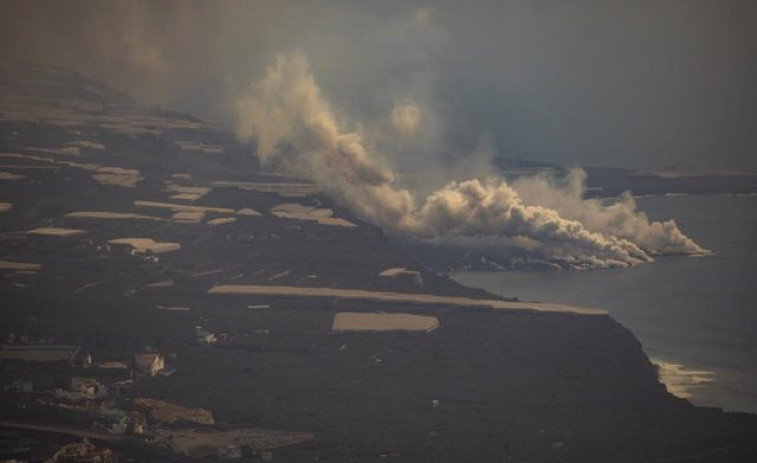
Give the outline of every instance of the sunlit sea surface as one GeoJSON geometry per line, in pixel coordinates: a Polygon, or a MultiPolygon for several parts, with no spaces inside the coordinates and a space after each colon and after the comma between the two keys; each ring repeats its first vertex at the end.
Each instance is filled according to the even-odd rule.
{"type": "Polygon", "coordinates": [[[727,410],[757,413],[757,195],[745,196],[669,196],[638,199],[639,208],[654,220],[675,219],[681,229],[703,247],[712,250],[713,254],[702,257],[662,257],[652,263],[619,270],[526,272],[461,272],[450,275],[465,285],[480,287],[505,296],[516,296],[523,300],[562,302],[604,308],[637,336],[651,360],[660,366],[661,378],[671,392],[700,405],[720,407],[727,410]]]}

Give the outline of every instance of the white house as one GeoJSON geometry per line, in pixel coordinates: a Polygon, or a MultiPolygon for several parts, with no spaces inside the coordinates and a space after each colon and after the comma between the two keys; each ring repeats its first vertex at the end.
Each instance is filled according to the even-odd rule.
{"type": "Polygon", "coordinates": [[[154,376],[165,368],[164,358],[158,353],[145,353],[135,355],[134,358],[135,367],[139,372],[150,376],[154,376]]]}

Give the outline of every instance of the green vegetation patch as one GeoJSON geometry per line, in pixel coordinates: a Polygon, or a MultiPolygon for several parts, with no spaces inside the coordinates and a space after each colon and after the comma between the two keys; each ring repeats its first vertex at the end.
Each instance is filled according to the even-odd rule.
{"type": "Polygon", "coordinates": [[[56,346],[3,346],[0,350],[0,360],[17,360],[41,362],[67,361],[78,351],[79,347],[74,345],[60,345],[56,346]]]}

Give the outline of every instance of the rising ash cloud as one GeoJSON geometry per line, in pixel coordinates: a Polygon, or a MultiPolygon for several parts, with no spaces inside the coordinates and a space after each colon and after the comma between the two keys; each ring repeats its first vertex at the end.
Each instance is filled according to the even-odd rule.
{"type": "MultiPolygon", "coordinates": [[[[325,185],[356,214],[401,238],[442,245],[469,248],[515,248],[526,253],[529,259],[550,262],[569,268],[603,268],[622,267],[651,261],[654,255],[700,253],[705,251],[683,234],[673,222],[650,222],[645,215],[637,210],[633,198],[628,194],[608,206],[597,200],[582,200],[584,173],[579,170],[573,171],[562,185],[555,185],[550,178],[520,179],[513,185],[498,177],[451,180],[444,186],[425,197],[399,185],[389,162],[376,151],[381,146],[365,134],[376,134],[378,129],[350,130],[347,126],[364,127],[338,118],[334,109],[323,94],[303,54],[296,53],[291,55],[279,55],[262,80],[252,85],[247,94],[237,102],[237,132],[242,141],[257,140],[259,158],[263,164],[277,163],[287,171],[311,178],[325,185]]],[[[390,118],[396,120],[396,108],[390,118]]]]}
{"type": "Polygon", "coordinates": [[[636,167],[755,167],[757,82],[757,5],[754,1],[658,0],[546,0],[405,2],[303,1],[92,1],[8,0],[0,4],[0,59],[62,66],[113,84],[146,102],[236,120],[242,139],[256,139],[262,161],[279,164],[333,186],[334,192],[360,216],[403,238],[469,247],[486,246],[528,252],[532,258],[558,261],[565,267],[608,267],[645,262],[660,254],[701,252],[672,222],[651,223],[628,195],[609,205],[583,198],[583,175],[577,170],[564,182],[546,177],[509,183],[491,174],[491,157],[508,156],[570,164],[636,167]]]}
{"type": "MultiPolygon", "coordinates": [[[[357,119],[376,127],[391,109],[412,102],[432,115],[419,120],[426,143],[453,160],[484,140],[498,154],[566,164],[656,168],[674,164],[681,168],[756,167],[757,121],[757,3],[751,0],[517,0],[460,2],[456,0],[360,2],[341,0],[327,2],[263,0],[173,1],[149,0],[6,0],[0,3],[0,60],[28,61],[67,67],[112,84],[149,103],[159,103],[171,108],[228,118],[235,101],[251,81],[259,79],[274,55],[300,49],[308,58],[321,86],[335,103],[357,119]]],[[[397,160],[411,167],[422,163],[403,158],[397,160]]],[[[417,147],[405,143],[401,148],[410,151],[417,147]]]]}

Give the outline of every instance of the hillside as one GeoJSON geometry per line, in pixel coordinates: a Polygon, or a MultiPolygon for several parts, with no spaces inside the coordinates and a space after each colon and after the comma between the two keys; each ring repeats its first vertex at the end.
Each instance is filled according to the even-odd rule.
{"type": "MultiPolygon", "coordinates": [[[[194,461],[217,461],[216,451],[235,431],[248,437],[244,458],[257,459],[272,451],[276,461],[536,462],[751,461],[757,457],[757,416],[697,408],[669,394],[633,334],[607,315],[569,307],[559,312],[539,303],[517,304],[462,285],[425,268],[372,225],[361,221],[329,196],[327,187],[259,168],[251,147],[238,144],[229,132],[193,116],[141,106],[114,89],[60,70],[18,67],[0,72],[0,284],[2,353],[0,383],[32,380],[33,391],[5,390],[0,403],[5,421],[52,423],[112,434],[104,409],[124,418],[133,429],[144,418],[149,431],[111,445],[118,454],[161,462],[160,452],[187,452],[194,461]],[[439,296],[429,302],[321,295],[221,294],[220,285],[251,287],[275,286],[439,296]],[[335,327],[337,313],[418,315],[437,322],[428,329],[401,328],[384,331],[335,327]],[[214,425],[161,423],[140,410],[137,398],[149,398],[213,414],[214,425]],[[83,400],[64,401],[52,391],[69,388],[73,377],[87,377],[107,386],[108,394],[81,392],[83,400]],[[141,370],[133,355],[147,352],[160,355],[166,364],[155,377],[141,370]],[[184,448],[178,436],[189,429],[215,436],[204,450],[184,448]],[[50,348],[75,345],[74,354],[55,359],[50,348]],[[453,297],[495,302],[475,305],[453,297]]],[[[49,452],[39,434],[16,431],[39,456],[49,452]]]]}

